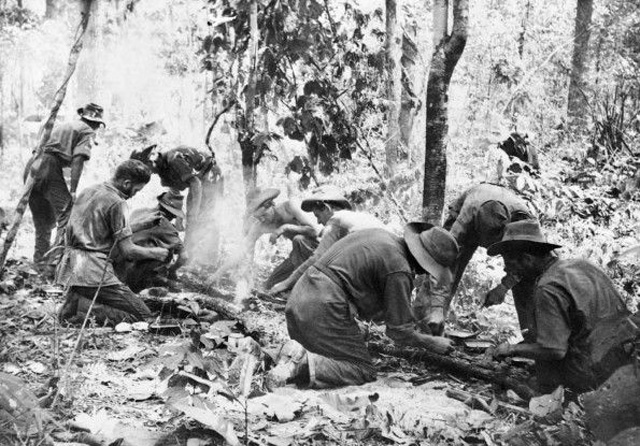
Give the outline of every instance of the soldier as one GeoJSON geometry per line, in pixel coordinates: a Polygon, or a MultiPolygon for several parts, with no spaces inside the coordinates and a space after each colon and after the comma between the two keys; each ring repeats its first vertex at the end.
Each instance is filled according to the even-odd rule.
{"type": "Polygon", "coordinates": [[[154,259],[127,260],[120,252],[114,261],[118,277],[134,292],[138,292],[146,288],[157,286],[165,286],[176,288],[176,271],[187,262],[187,254],[177,228],[172,221],[177,218],[184,219],[184,214],[182,210],[183,199],[181,195],[168,191],[158,195],[158,205],[152,208],[138,209],[132,212],[131,216],[132,240],[135,245],[147,247],[162,247],[169,250],[169,256],[162,261],[154,259]]]}
{"type": "Polygon", "coordinates": [[[301,206],[302,210],[306,212],[313,212],[319,224],[324,225],[319,244],[311,256],[302,264],[287,278],[271,288],[268,292],[275,294],[292,288],[305,271],[312,265],[335,243],[350,233],[364,229],[379,228],[386,228],[383,222],[369,214],[352,211],[350,203],[336,187],[330,186],[321,186],[313,192],[311,196],[303,200],[301,206]]]}
{"type": "Polygon", "coordinates": [[[103,120],[103,108],[96,104],[90,103],[76,110],[79,116],[78,120],[63,123],[55,127],[40,156],[33,156],[29,162],[25,171],[25,178],[30,169],[34,177],[34,185],[29,198],[29,206],[32,213],[35,229],[35,241],[34,262],[39,271],[53,273],[52,261],[45,260],[45,255],[50,249],[52,230],[57,225],[56,245],[61,245],[71,209],[85,162],[89,160],[97,129],[105,124],[103,120]],[[63,174],[64,167],[71,167],[71,174],[68,187],[63,174]]]}
{"type": "Polygon", "coordinates": [[[210,265],[216,261],[219,242],[219,233],[215,216],[216,207],[222,193],[223,183],[222,174],[212,153],[206,153],[194,148],[186,146],[180,146],[164,151],[158,151],[156,144],[141,150],[135,150],[130,157],[144,162],[152,171],[160,177],[161,184],[178,194],[188,188],[187,201],[185,243],[189,259],[210,265]]]}
{"type": "Polygon", "coordinates": [[[331,246],[303,275],[294,287],[286,305],[286,314],[288,333],[292,340],[283,347],[276,367],[269,373],[269,382],[272,387],[288,382],[303,383],[315,388],[362,384],[375,379],[376,371],[355,317],[365,320],[385,320],[387,335],[398,344],[430,349],[445,354],[451,347],[451,340],[423,334],[415,330],[415,322],[411,308],[412,279],[415,273],[430,273],[436,281],[447,280],[452,274],[450,267],[458,255],[458,247],[453,237],[445,230],[423,223],[411,223],[405,229],[404,238],[399,238],[384,229],[364,229],[348,235],[331,246]]]}
{"type": "MultiPolygon", "coordinates": [[[[415,310],[422,329],[434,335],[441,335],[444,329],[444,322],[449,306],[468,263],[478,247],[488,247],[501,239],[506,223],[534,218],[525,201],[506,188],[490,184],[480,184],[469,189],[449,206],[449,214],[444,226],[456,240],[460,248],[460,254],[453,268],[454,274],[452,282],[436,286],[428,279],[424,281],[416,299],[415,310]]],[[[532,311],[529,296],[532,291],[533,283],[528,280],[522,280],[514,274],[507,274],[498,286],[489,292],[485,300],[485,306],[497,304],[503,301],[508,290],[512,289],[519,322],[525,336],[535,340],[535,328],[532,323],[532,311]]]]}
{"type": "Polygon", "coordinates": [[[606,339],[598,335],[596,328],[609,321],[616,320],[622,323],[630,314],[611,281],[602,270],[586,260],[574,259],[559,259],[551,252],[560,246],[547,243],[535,219],[507,224],[502,240],[490,246],[488,250],[488,255],[502,255],[505,265],[505,271],[536,283],[532,294],[528,298],[532,301],[537,329],[536,338],[531,342],[514,345],[502,344],[495,351],[495,356],[525,356],[536,360],[536,371],[539,390],[543,393],[549,393],[559,385],[564,385],[577,392],[584,392],[595,388],[607,377],[594,368],[592,353],[606,339]]]}
{"type": "Polygon", "coordinates": [[[150,171],[143,163],[133,160],[126,160],[118,166],[112,179],[107,182],[88,187],[81,192],[73,206],[67,230],[67,246],[58,270],[56,279],[59,284],[69,287],[66,300],[60,312],[60,319],[72,322],[81,321],[88,311],[91,303],[95,295],[95,304],[92,313],[98,323],[110,323],[114,325],[122,321],[133,322],[147,319],[152,316],[146,304],[124,284],[117,277],[111,260],[115,249],[119,249],[125,258],[133,260],[152,259],[163,261],[169,256],[169,250],[163,247],[145,247],[133,244],[132,231],[129,222],[126,200],[132,197],[146,185],[150,178],[150,171]]]}

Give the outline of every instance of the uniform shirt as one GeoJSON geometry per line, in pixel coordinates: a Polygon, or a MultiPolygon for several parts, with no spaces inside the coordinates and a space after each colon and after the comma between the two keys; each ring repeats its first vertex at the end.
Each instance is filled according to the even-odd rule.
{"type": "Polygon", "coordinates": [[[112,263],[109,259],[113,246],[132,234],[128,219],[128,210],[124,195],[110,182],[87,187],[80,194],[75,201],[67,228],[67,241],[68,249],[63,258],[60,272],[58,276],[58,282],[64,285],[98,287],[104,274],[103,286],[116,285],[121,283],[116,277],[112,263]]]}
{"type": "Polygon", "coordinates": [[[183,190],[189,187],[189,182],[195,177],[201,177],[213,166],[213,158],[211,154],[204,153],[194,148],[186,146],[180,146],[160,153],[157,162],[158,176],[159,174],[163,186],[179,190],[183,190]]]}
{"type": "Polygon", "coordinates": [[[92,145],[95,132],[87,123],[81,120],[76,120],[60,124],[55,127],[49,139],[44,147],[44,152],[54,154],[61,160],[63,167],[69,167],[74,156],[81,156],[86,159],[90,159],[92,145]]]}
{"type": "Polygon", "coordinates": [[[369,214],[347,210],[341,210],[335,212],[327,222],[321,233],[321,238],[318,246],[315,250],[312,256],[299,266],[288,280],[293,284],[297,281],[308,268],[312,265],[334,244],[339,240],[351,233],[359,230],[376,228],[385,229],[386,227],[384,223],[375,217],[369,214]]]}
{"type": "Polygon", "coordinates": [[[449,206],[449,215],[444,227],[449,230],[460,246],[462,248],[481,246],[485,248],[501,240],[504,227],[510,220],[496,219],[491,226],[478,224],[477,214],[485,210],[491,212],[492,208],[502,209],[506,208],[511,216],[518,211],[533,217],[525,201],[506,188],[490,184],[481,184],[468,190],[449,206]]]}
{"type": "Polygon", "coordinates": [[[577,259],[561,260],[554,257],[538,280],[535,292],[535,317],[537,329],[536,343],[542,347],[559,350],[566,352],[565,363],[580,362],[589,354],[587,338],[598,321],[617,316],[625,316],[629,314],[623,301],[613,284],[603,271],[588,261],[577,259]]]}
{"type": "Polygon", "coordinates": [[[413,273],[408,259],[410,254],[406,245],[402,239],[383,229],[365,229],[350,234],[332,245],[314,265],[342,288],[347,298],[356,308],[360,316],[365,319],[371,319],[383,313],[389,336],[396,339],[414,331],[414,321],[410,302],[413,285],[413,273]]]}
{"type": "MultiPolygon", "coordinates": [[[[137,231],[132,234],[132,240],[134,244],[147,247],[160,247],[168,249],[173,253],[181,252],[183,248],[183,243],[179,235],[179,232],[170,220],[162,216],[154,226],[137,231]]],[[[140,209],[131,213],[131,226],[135,227],[136,220],[144,220],[150,214],[155,214],[159,211],[157,207],[148,209],[140,209]]]]}

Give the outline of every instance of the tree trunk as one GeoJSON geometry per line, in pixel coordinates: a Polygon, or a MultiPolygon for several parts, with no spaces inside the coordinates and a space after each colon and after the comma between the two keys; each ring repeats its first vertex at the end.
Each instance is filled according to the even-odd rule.
{"type": "Polygon", "coordinates": [[[240,121],[242,125],[239,126],[238,141],[240,145],[242,156],[242,164],[243,180],[246,194],[255,189],[256,185],[257,175],[255,158],[256,148],[252,140],[255,133],[255,108],[256,74],[258,45],[259,33],[257,19],[258,19],[257,0],[252,0],[250,6],[250,39],[249,50],[249,72],[248,81],[245,92],[245,103],[244,118],[240,121]]]}
{"type": "Polygon", "coordinates": [[[521,60],[523,58],[525,41],[528,26],[531,7],[531,0],[527,0],[526,3],[524,16],[522,20],[522,24],[520,33],[518,39],[518,53],[521,60]]]}
{"type": "Polygon", "coordinates": [[[433,7],[434,48],[427,84],[426,104],[427,104],[424,183],[423,196],[423,219],[429,223],[440,225],[444,205],[444,199],[447,164],[446,155],[446,140],[448,129],[447,107],[448,103],[448,91],[452,74],[465,46],[468,32],[468,0],[452,0],[453,10],[453,24],[451,34],[448,33],[448,22],[449,0],[435,0],[433,7]]]}
{"type": "Polygon", "coordinates": [[[401,79],[402,71],[402,67],[400,63],[401,55],[401,42],[402,36],[397,15],[398,5],[396,0],[385,0],[386,10],[386,32],[385,55],[388,79],[387,80],[387,137],[385,145],[386,165],[386,172],[389,177],[393,177],[396,172],[399,157],[400,147],[400,128],[399,123],[402,88],[401,79]]]}
{"type": "Polygon", "coordinates": [[[585,76],[588,70],[589,56],[589,46],[590,31],[593,9],[593,0],[577,0],[577,5],[574,35],[574,45],[568,97],[568,117],[573,120],[583,121],[587,104],[585,92],[586,83],[585,76]]]}
{"type": "MultiPolygon", "coordinates": [[[[67,70],[64,78],[54,97],[54,103],[50,112],[48,119],[40,130],[38,136],[38,145],[35,150],[36,155],[40,154],[42,148],[49,138],[58,112],[65,97],[68,84],[76,68],[77,63],[83,44],[83,39],[89,20],[89,15],[83,13],[74,44],[71,49],[67,66],[67,70]]],[[[23,193],[16,207],[14,220],[10,229],[6,235],[2,251],[0,254],[0,275],[3,271],[7,255],[16,236],[24,213],[28,204],[30,194],[34,184],[33,170],[37,170],[37,163],[33,163],[25,182],[23,193]]],[[[90,4],[92,0],[85,0],[90,4]]]]}
{"type": "Polygon", "coordinates": [[[54,19],[58,17],[59,17],[61,9],[60,7],[59,0],[46,0],[45,18],[48,19],[54,19]]]}
{"type": "Polygon", "coordinates": [[[100,0],[80,0],[80,9],[82,14],[89,14],[90,18],[87,30],[86,42],[86,46],[83,57],[79,60],[77,80],[77,95],[76,99],[79,105],[89,102],[102,103],[98,97],[99,86],[101,83],[101,72],[100,41],[101,37],[100,28],[100,0]]]}
{"type": "Polygon", "coordinates": [[[407,157],[411,163],[412,155],[411,139],[414,121],[416,115],[418,98],[415,92],[418,84],[415,80],[424,77],[424,73],[420,73],[422,67],[416,67],[417,50],[416,39],[417,35],[416,24],[412,23],[411,25],[405,25],[402,43],[402,55],[401,59],[402,71],[402,83],[401,106],[399,120],[401,142],[407,152],[407,157]]]}

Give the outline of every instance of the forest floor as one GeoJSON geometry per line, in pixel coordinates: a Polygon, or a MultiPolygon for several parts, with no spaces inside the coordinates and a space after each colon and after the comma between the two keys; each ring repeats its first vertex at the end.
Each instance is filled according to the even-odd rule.
{"type": "MultiPolygon", "coordinates": [[[[374,355],[379,375],[377,381],[365,385],[329,390],[309,390],[288,386],[270,391],[265,390],[264,375],[279,347],[287,340],[283,303],[252,297],[239,306],[230,283],[197,287],[201,278],[187,272],[183,277],[193,291],[146,297],[183,316],[179,319],[163,320],[162,328],[127,326],[104,328],[90,324],[84,329],[58,326],[55,315],[62,302],[61,294],[48,290],[25,260],[13,261],[2,285],[7,294],[0,299],[0,372],[23,379],[45,408],[33,419],[45,421],[40,433],[35,425],[0,425],[0,444],[111,445],[129,446],[225,444],[253,444],[284,446],[298,444],[420,444],[487,444],[591,444],[578,403],[561,403],[561,395],[536,398],[528,404],[509,389],[451,372],[438,366],[381,354],[374,355]],[[218,311],[214,322],[196,322],[204,307],[218,311]]],[[[454,356],[480,362],[485,360],[481,348],[493,333],[459,331],[460,338],[454,356]]],[[[388,345],[381,326],[364,325],[369,340],[388,345]]],[[[527,368],[526,361],[510,366],[527,368]]]]}

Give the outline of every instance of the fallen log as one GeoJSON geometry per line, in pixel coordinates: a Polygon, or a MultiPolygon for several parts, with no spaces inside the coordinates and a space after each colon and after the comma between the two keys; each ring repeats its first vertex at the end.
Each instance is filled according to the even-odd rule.
{"type": "Polygon", "coordinates": [[[443,355],[430,351],[411,348],[402,348],[370,342],[369,345],[369,350],[375,353],[388,355],[405,359],[414,362],[422,362],[430,366],[443,368],[448,372],[463,378],[474,378],[493,383],[498,385],[506,389],[511,389],[523,399],[528,400],[535,396],[535,392],[528,386],[522,383],[516,379],[497,369],[479,365],[463,359],[459,359],[451,356],[443,355]]]}

